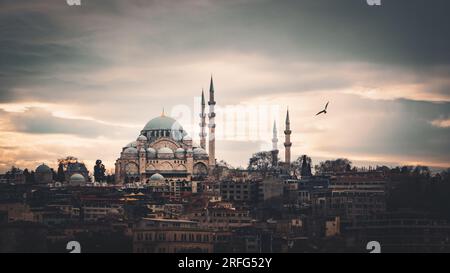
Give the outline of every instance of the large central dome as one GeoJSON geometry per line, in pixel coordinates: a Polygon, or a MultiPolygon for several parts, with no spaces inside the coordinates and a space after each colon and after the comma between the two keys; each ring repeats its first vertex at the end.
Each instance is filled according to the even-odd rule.
{"type": "Polygon", "coordinates": [[[147,123],[143,129],[143,131],[162,130],[181,130],[183,129],[181,125],[174,119],[170,117],[166,116],[162,116],[154,118],[147,123]]]}

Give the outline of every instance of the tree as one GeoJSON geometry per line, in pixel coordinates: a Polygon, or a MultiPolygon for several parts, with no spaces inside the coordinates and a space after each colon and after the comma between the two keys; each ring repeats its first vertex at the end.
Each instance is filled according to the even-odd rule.
{"type": "Polygon", "coordinates": [[[221,167],[225,167],[229,169],[233,169],[233,166],[229,164],[225,161],[223,160],[221,160],[216,164],[221,167]]]}
{"type": "Polygon", "coordinates": [[[61,183],[65,181],[64,162],[63,164],[63,162],[59,162],[57,173],[57,176],[56,181],[61,182],[61,183]]]}
{"type": "Polygon", "coordinates": [[[27,168],[25,170],[24,168],[23,174],[25,178],[25,182],[28,184],[31,184],[32,183],[32,179],[31,174],[27,168]]]}
{"type": "Polygon", "coordinates": [[[96,163],[94,167],[94,180],[98,182],[102,182],[105,181],[105,167],[101,160],[99,159],[95,161],[97,162],[96,163]]]}
{"type": "Polygon", "coordinates": [[[305,176],[312,176],[311,167],[312,161],[310,157],[306,155],[303,155],[299,157],[292,163],[294,171],[296,175],[305,176]]]}
{"type": "Polygon", "coordinates": [[[54,169],[52,167],[51,169],[52,175],[52,179],[53,181],[57,181],[58,176],[54,169]]]}
{"type": "Polygon", "coordinates": [[[249,160],[249,164],[247,168],[249,170],[262,172],[264,176],[268,171],[274,169],[272,157],[272,153],[269,151],[263,151],[253,154],[253,155],[249,160]]]}
{"type": "Polygon", "coordinates": [[[447,168],[449,169],[443,171],[440,173],[441,179],[443,182],[447,182],[450,183],[450,168],[447,168]]]}
{"type": "Polygon", "coordinates": [[[114,175],[107,175],[106,177],[106,181],[108,184],[113,183],[114,183],[114,175]]]}
{"type": "Polygon", "coordinates": [[[68,167],[66,166],[70,163],[77,163],[78,161],[79,160],[75,157],[71,156],[67,156],[66,158],[58,159],[58,163],[60,164],[62,163],[64,167],[68,167]]]}
{"type": "Polygon", "coordinates": [[[343,158],[338,158],[340,159],[332,160],[327,160],[323,162],[320,162],[318,166],[317,164],[315,167],[317,173],[334,173],[351,172],[352,170],[352,163],[350,160],[343,158]]]}
{"type": "Polygon", "coordinates": [[[301,176],[311,176],[312,174],[311,169],[311,165],[312,161],[311,158],[306,155],[303,155],[302,158],[301,172],[301,176]]]}
{"type": "Polygon", "coordinates": [[[425,166],[421,166],[419,165],[414,168],[413,173],[414,175],[429,178],[431,176],[431,172],[429,168],[430,167],[425,166]]]}
{"type": "Polygon", "coordinates": [[[400,172],[403,174],[409,174],[413,171],[414,167],[412,166],[403,166],[402,168],[401,166],[400,172]]]}
{"type": "Polygon", "coordinates": [[[384,165],[382,166],[377,166],[376,171],[380,171],[386,173],[388,173],[392,171],[390,168],[384,165]]]}
{"type": "Polygon", "coordinates": [[[30,173],[30,182],[31,184],[35,184],[36,182],[35,177],[35,173],[36,172],[32,171],[30,173]]]}

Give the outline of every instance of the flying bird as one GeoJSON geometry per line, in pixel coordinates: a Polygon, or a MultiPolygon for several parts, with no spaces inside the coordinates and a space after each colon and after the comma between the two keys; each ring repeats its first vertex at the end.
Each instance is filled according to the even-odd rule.
{"type": "Polygon", "coordinates": [[[316,116],[323,113],[324,114],[328,113],[327,112],[326,109],[327,111],[327,107],[329,103],[328,101],[325,106],[325,109],[317,113],[316,116]]]}

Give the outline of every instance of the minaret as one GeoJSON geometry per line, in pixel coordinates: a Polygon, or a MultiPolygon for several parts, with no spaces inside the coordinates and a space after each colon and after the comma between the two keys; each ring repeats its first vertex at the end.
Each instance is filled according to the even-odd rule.
{"type": "Polygon", "coordinates": [[[289,111],[290,110],[287,110],[285,126],[286,126],[286,128],[284,132],[285,134],[285,140],[284,144],[285,148],[285,162],[286,164],[290,164],[291,160],[291,153],[290,149],[292,145],[292,144],[290,141],[290,136],[291,132],[290,128],[289,111]]]}
{"type": "Polygon", "coordinates": [[[278,141],[277,134],[276,121],[274,121],[273,129],[273,133],[272,144],[273,144],[272,151],[272,164],[273,166],[277,166],[278,164],[278,141]]]}
{"type": "Polygon", "coordinates": [[[214,168],[215,164],[215,119],[214,121],[215,116],[214,107],[216,103],[214,100],[214,92],[213,79],[211,75],[211,77],[209,95],[209,99],[208,103],[209,107],[209,125],[208,123],[209,131],[209,166],[214,168]]]}
{"type": "Polygon", "coordinates": [[[205,129],[206,123],[205,119],[206,119],[205,109],[205,105],[204,92],[202,88],[201,107],[201,111],[200,115],[201,121],[199,124],[201,128],[200,135],[199,133],[200,139],[200,144],[201,148],[206,149],[206,136],[207,134],[205,129]]]}
{"type": "Polygon", "coordinates": [[[278,142],[277,134],[276,121],[274,121],[273,128],[273,134],[272,143],[273,145],[272,150],[277,150],[278,142]]]}

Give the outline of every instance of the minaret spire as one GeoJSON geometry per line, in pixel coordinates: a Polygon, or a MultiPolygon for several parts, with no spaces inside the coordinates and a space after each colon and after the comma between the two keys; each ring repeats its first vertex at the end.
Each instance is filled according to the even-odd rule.
{"type": "Polygon", "coordinates": [[[206,125],[206,120],[205,122],[206,117],[205,110],[205,105],[204,91],[202,87],[201,107],[201,111],[200,115],[201,121],[199,124],[201,128],[201,131],[199,135],[200,137],[200,144],[201,148],[206,149],[206,136],[207,134],[205,129],[206,125]]]}
{"type": "Polygon", "coordinates": [[[209,107],[209,115],[208,113],[209,121],[209,125],[208,123],[209,131],[209,146],[208,144],[209,152],[209,166],[214,168],[215,164],[215,120],[215,116],[214,107],[216,103],[214,99],[214,91],[213,78],[211,74],[210,88],[209,93],[209,99],[208,103],[209,107]]]}
{"type": "Polygon", "coordinates": [[[210,84],[210,88],[209,93],[210,91],[210,101],[214,101],[214,89],[213,78],[211,74],[210,84]]]}
{"type": "Polygon", "coordinates": [[[290,164],[291,160],[291,148],[292,144],[290,140],[291,131],[290,129],[289,110],[287,109],[286,119],[285,124],[285,132],[284,130],[285,136],[285,140],[284,144],[285,148],[285,162],[286,164],[290,164]]]}
{"type": "Polygon", "coordinates": [[[272,155],[272,164],[274,167],[278,166],[278,142],[277,133],[276,122],[274,119],[273,129],[273,133],[272,144],[273,144],[271,153],[272,155]]]}
{"type": "Polygon", "coordinates": [[[273,134],[272,143],[273,145],[272,150],[277,150],[278,142],[277,133],[276,122],[274,119],[273,130],[273,134]]]}

